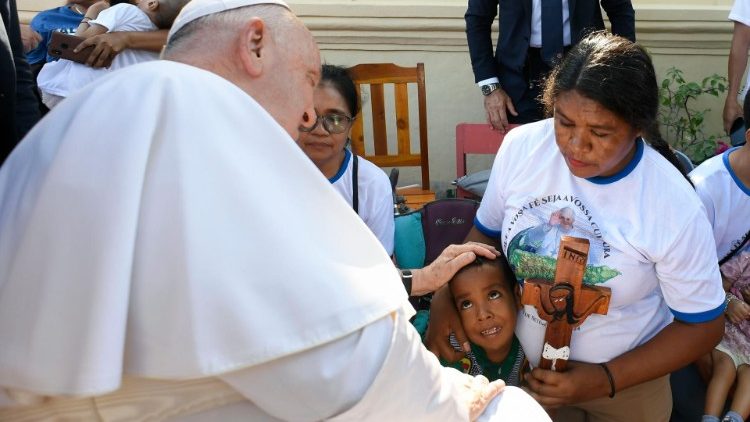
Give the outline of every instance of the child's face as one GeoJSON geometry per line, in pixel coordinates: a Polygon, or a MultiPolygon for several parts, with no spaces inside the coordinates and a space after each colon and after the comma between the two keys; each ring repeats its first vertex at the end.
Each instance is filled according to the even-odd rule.
{"type": "Polygon", "coordinates": [[[470,341],[484,349],[491,361],[499,362],[506,357],[511,345],[519,305],[519,296],[508,288],[500,269],[494,265],[490,266],[486,265],[465,270],[453,279],[449,285],[464,329],[470,341]]]}

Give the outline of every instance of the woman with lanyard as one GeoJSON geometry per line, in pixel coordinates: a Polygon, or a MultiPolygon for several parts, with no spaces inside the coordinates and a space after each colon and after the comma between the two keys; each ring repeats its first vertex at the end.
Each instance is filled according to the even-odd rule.
{"type": "MultiPolygon", "coordinates": [[[[556,259],[543,251],[541,233],[549,229],[552,214],[566,208],[573,212],[565,234],[589,239],[590,246],[584,283],[611,288],[611,299],[607,315],[590,315],[572,334],[567,372],[555,372],[538,368],[547,325],[532,305],[519,310],[516,332],[533,368],[525,377],[531,395],[548,409],[555,409],[555,421],[668,421],[672,409],[668,374],[711,350],[722,337],[724,298],[711,228],[701,203],[657,129],[658,89],[654,67],[645,49],[623,38],[596,32],[578,43],[549,77],[543,99],[552,118],[518,128],[508,133],[496,158],[487,189],[468,240],[499,242],[519,279],[548,278],[554,271],[556,259]]],[[[445,334],[454,330],[460,341],[466,338],[443,290],[434,296],[427,345],[443,357],[455,360],[445,334]]]]}
{"type": "Polygon", "coordinates": [[[393,255],[394,239],[393,197],[389,179],[382,170],[370,162],[352,153],[349,147],[351,126],[360,108],[359,100],[354,83],[344,68],[324,63],[320,82],[314,91],[314,101],[317,117],[315,124],[310,127],[300,127],[301,132],[298,144],[333,186],[354,209],[365,223],[380,241],[389,255],[393,255]]]}

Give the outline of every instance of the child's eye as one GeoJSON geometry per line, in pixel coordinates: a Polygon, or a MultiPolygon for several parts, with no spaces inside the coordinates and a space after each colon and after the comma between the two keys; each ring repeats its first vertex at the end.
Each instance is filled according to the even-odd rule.
{"type": "Polygon", "coordinates": [[[491,300],[498,299],[502,296],[500,292],[495,290],[488,292],[488,298],[491,300]]]}
{"type": "Polygon", "coordinates": [[[463,310],[464,310],[468,309],[472,307],[472,305],[471,301],[466,300],[461,302],[460,301],[459,308],[463,310]]]}

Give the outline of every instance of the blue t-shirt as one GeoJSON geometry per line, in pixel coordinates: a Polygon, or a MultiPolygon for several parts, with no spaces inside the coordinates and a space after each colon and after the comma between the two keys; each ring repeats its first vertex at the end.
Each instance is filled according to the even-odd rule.
{"type": "Polygon", "coordinates": [[[70,34],[74,34],[84,16],[76,12],[67,6],[60,7],[46,10],[39,13],[33,18],[30,24],[31,28],[41,35],[42,39],[37,47],[27,53],[26,56],[29,64],[34,64],[54,61],[53,57],[48,55],[47,51],[52,32],[56,31],[70,34]]]}

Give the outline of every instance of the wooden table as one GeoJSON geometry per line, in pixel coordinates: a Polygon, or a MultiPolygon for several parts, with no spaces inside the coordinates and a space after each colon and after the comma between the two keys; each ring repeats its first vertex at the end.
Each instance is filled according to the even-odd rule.
{"type": "Polygon", "coordinates": [[[398,188],[397,186],[396,191],[397,195],[403,196],[406,201],[407,206],[413,210],[420,209],[425,204],[434,200],[435,200],[435,192],[421,189],[420,187],[410,187],[398,188]]]}

